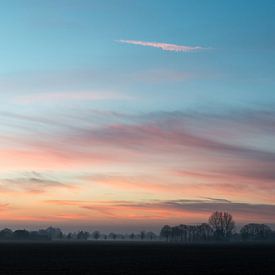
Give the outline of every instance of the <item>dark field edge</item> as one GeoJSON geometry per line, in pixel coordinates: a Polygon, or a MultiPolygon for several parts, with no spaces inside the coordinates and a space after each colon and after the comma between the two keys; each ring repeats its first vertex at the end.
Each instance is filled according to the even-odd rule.
{"type": "Polygon", "coordinates": [[[31,241],[16,241],[8,242],[0,242],[0,274],[118,274],[275,274],[275,243],[238,243],[180,244],[160,242],[95,241],[73,241],[69,242],[61,241],[49,241],[45,242],[31,241]]]}

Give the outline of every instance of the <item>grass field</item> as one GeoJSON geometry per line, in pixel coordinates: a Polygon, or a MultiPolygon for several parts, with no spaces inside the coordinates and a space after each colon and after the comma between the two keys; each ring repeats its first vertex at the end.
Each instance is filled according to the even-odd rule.
{"type": "Polygon", "coordinates": [[[251,244],[187,245],[183,245],[160,243],[104,242],[50,242],[46,243],[34,242],[0,243],[0,274],[20,274],[24,273],[47,274],[275,274],[275,244],[251,244]]]}

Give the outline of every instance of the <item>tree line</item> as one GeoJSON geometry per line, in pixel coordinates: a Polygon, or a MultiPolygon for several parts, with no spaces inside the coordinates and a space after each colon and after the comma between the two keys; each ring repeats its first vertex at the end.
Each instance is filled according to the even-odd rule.
{"type": "Polygon", "coordinates": [[[96,230],[92,232],[82,231],[82,230],[77,232],[63,233],[61,229],[53,227],[48,227],[48,228],[35,231],[29,231],[25,229],[13,230],[6,228],[0,231],[0,240],[7,240],[5,241],[14,240],[38,240],[42,241],[59,240],[66,240],[70,241],[77,240],[81,241],[90,240],[158,240],[159,236],[153,232],[142,231],[138,233],[134,233],[126,234],[116,233],[112,232],[108,234],[102,233],[100,231],[96,230]]]}
{"type": "Polygon", "coordinates": [[[255,223],[251,223],[244,225],[237,233],[235,223],[231,214],[227,212],[220,212],[216,211],[208,218],[208,223],[204,223],[197,225],[186,225],[182,224],[177,226],[171,226],[167,225],[163,226],[160,232],[160,239],[172,242],[183,242],[187,243],[194,242],[217,241],[228,241],[232,240],[237,241],[275,241],[275,232],[268,225],[255,223]]]}
{"type": "Polygon", "coordinates": [[[25,229],[13,230],[6,228],[0,231],[0,240],[38,240],[42,241],[59,240],[66,240],[70,241],[77,240],[81,241],[92,240],[108,240],[151,241],[162,241],[186,243],[220,241],[275,241],[275,232],[268,225],[255,223],[251,223],[244,225],[237,233],[235,223],[231,214],[226,212],[220,212],[216,211],[209,217],[208,222],[196,225],[188,225],[182,224],[175,226],[164,225],[161,229],[159,234],[149,231],[143,231],[136,233],[116,233],[112,232],[108,234],[102,233],[100,231],[96,230],[92,232],[82,231],[67,233],[63,233],[61,229],[53,227],[49,227],[45,229],[41,229],[36,231],[29,231],[25,229]]]}

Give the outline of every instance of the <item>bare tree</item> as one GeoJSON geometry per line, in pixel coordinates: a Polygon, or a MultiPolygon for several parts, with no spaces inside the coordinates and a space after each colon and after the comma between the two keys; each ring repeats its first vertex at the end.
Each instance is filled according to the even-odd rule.
{"type": "Polygon", "coordinates": [[[83,231],[81,231],[77,233],[77,239],[80,240],[87,240],[88,239],[90,235],[89,232],[83,231]]]}
{"type": "Polygon", "coordinates": [[[92,237],[96,240],[98,240],[100,237],[100,232],[97,230],[92,233],[92,237]]]}
{"type": "Polygon", "coordinates": [[[229,240],[235,227],[235,223],[231,214],[227,212],[220,212],[216,211],[210,216],[209,221],[210,226],[213,228],[216,239],[221,240],[229,240]]]}
{"type": "Polygon", "coordinates": [[[7,228],[6,228],[0,231],[0,239],[9,240],[7,239],[12,239],[13,231],[11,229],[7,228]]]}
{"type": "Polygon", "coordinates": [[[131,233],[129,236],[130,239],[133,240],[134,240],[136,236],[135,235],[134,233],[131,233]]]}
{"type": "Polygon", "coordinates": [[[151,232],[146,232],[146,237],[145,238],[149,240],[153,240],[157,238],[156,234],[155,233],[150,231],[151,232]]]}
{"type": "Polygon", "coordinates": [[[143,240],[145,239],[146,233],[145,231],[141,231],[140,234],[140,239],[143,240]]]}
{"type": "Polygon", "coordinates": [[[116,240],[117,238],[117,234],[112,232],[110,234],[109,232],[108,239],[116,240]]]}
{"type": "Polygon", "coordinates": [[[187,234],[188,226],[186,225],[181,224],[180,226],[179,224],[180,236],[180,241],[182,242],[186,242],[187,240],[187,234]]]}
{"type": "Polygon", "coordinates": [[[208,241],[212,239],[213,235],[213,230],[210,225],[206,223],[202,223],[202,224],[198,226],[199,240],[202,241],[208,241]]]}
{"type": "Polygon", "coordinates": [[[164,225],[161,230],[160,233],[160,237],[166,239],[167,242],[171,237],[172,228],[168,225],[164,225]]]}
{"type": "Polygon", "coordinates": [[[272,231],[270,227],[264,224],[261,224],[251,223],[242,227],[240,231],[241,237],[244,240],[266,240],[270,239],[272,235],[272,231]]]}

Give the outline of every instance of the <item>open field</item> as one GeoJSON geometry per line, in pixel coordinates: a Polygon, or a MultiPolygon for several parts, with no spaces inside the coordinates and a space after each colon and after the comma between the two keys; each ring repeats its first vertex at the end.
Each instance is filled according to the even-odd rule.
{"type": "Polygon", "coordinates": [[[46,243],[30,242],[12,243],[0,243],[0,274],[20,274],[25,273],[48,274],[248,274],[275,274],[275,244],[260,244],[196,245],[183,245],[160,243],[101,242],[50,242],[46,243]]]}

